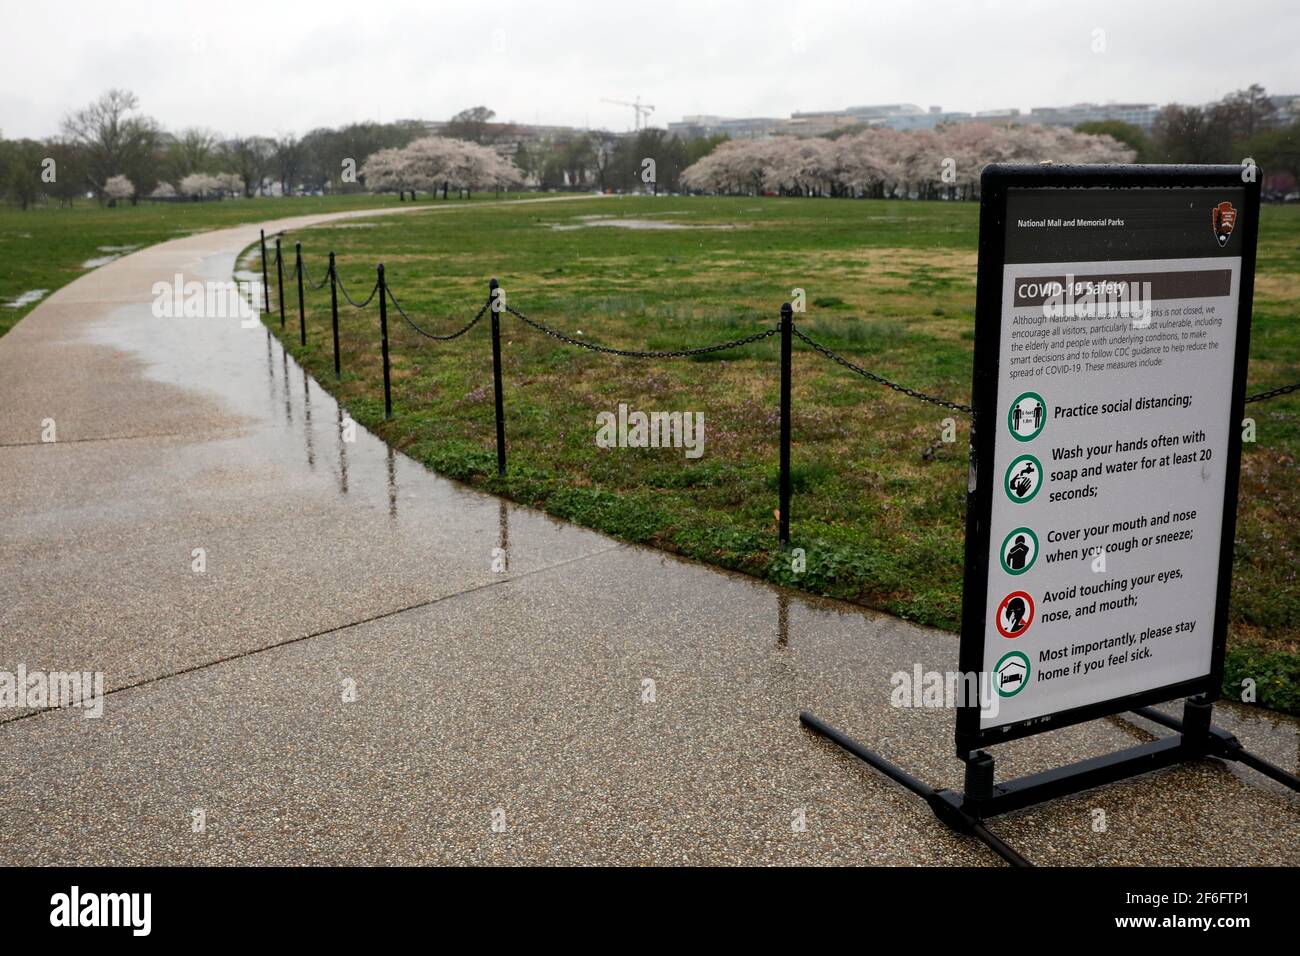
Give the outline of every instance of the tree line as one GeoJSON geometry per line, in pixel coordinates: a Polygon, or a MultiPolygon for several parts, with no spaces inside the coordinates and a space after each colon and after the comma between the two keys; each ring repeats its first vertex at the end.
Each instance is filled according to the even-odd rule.
{"type": "Polygon", "coordinates": [[[1206,107],[1167,105],[1150,132],[1116,121],[1083,124],[1073,129],[1024,125],[953,124],[931,131],[900,132],[880,127],[856,127],[823,137],[728,141],[725,136],[685,140],[656,127],[625,135],[596,131],[526,131],[498,120],[487,106],[465,109],[437,128],[434,146],[410,147],[429,138],[430,129],[421,122],[362,122],[295,135],[225,137],[199,125],[171,132],[141,110],[137,96],[115,89],[64,118],[58,135],[44,140],[0,140],[0,197],[25,208],[39,201],[70,205],[87,196],[107,203],[283,194],[379,190],[500,188],[521,185],[548,190],[762,192],[808,195],[913,195],[924,198],[973,196],[983,164],[996,161],[1234,163],[1251,157],[1269,173],[1265,194],[1291,192],[1300,178],[1300,126],[1294,113],[1281,114],[1261,86],[1253,85],[1206,107]],[[421,155],[424,164],[402,170],[401,156],[421,155]],[[453,150],[437,145],[441,139],[461,142],[453,150]]]}
{"type": "MultiPolygon", "coordinates": [[[[64,118],[58,135],[44,140],[0,140],[0,196],[24,208],[40,201],[71,205],[87,197],[107,203],[285,194],[433,189],[433,183],[416,170],[416,179],[403,187],[397,182],[408,177],[394,166],[400,152],[430,138],[424,122],[359,122],[336,128],[319,128],[302,135],[224,137],[200,125],[171,132],[141,110],[138,98],[130,91],[114,89],[64,118]]],[[[524,137],[513,124],[497,122],[491,110],[481,106],[461,111],[437,130],[437,139],[461,142],[455,163],[446,155],[436,159],[445,174],[439,184],[443,190],[525,185],[545,189],[629,190],[642,185],[642,159],[654,155],[662,188],[675,189],[681,172],[715,145],[717,139],[686,142],[655,128],[627,137],[606,133],[563,131],[540,138],[524,137]],[[502,162],[494,165],[487,152],[495,153],[502,162]]],[[[416,148],[428,160],[437,143],[416,148]]]]}
{"type": "Polygon", "coordinates": [[[1108,121],[1081,124],[1076,128],[1084,132],[1109,135],[1133,149],[1139,163],[1239,163],[1252,158],[1266,173],[1265,192],[1277,194],[1294,192],[1300,185],[1300,114],[1279,109],[1260,84],[1227,94],[1218,102],[1205,107],[1170,105],[1161,110],[1150,133],[1127,123],[1108,121]]]}

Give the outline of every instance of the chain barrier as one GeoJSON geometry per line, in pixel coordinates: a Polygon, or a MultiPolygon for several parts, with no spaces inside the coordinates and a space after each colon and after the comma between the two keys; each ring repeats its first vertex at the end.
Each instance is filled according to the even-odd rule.
{"type": "MultiPolygon", "coordinates": [[[[538,331],[570,345],[595,352],[631,358],[684,358],[738,348],[778,334],[779,327],[767,329],[735,340],[697,348],[660,351],[618,349],[574,338],[527,316],[507,304],[504,310],[538,331]]],[[[884,378],[846,359],[794,327],[792,333],[816,352],[847,369],[899,393],[940,407],[971,414],[972,406],[935,397],[884,378]]],[[[486,314],[490,303],[484,305],[468,323],[460,329],[447,335],[438,335],[425,330],[405,312],[390,288],[385,288],[388,298],[406,323],[417,333],[432,340],[449,341],[461,337],[473,328],[486,314]]],[[[1295,383],[1246,397],[1245,404],[1265,401],[1300,391],[1300,383],[1295,383]]],[[[334,281],[347,302],[355,308],[362,309],[371,303],[379,289],[378,280],[364,301],[354,300],[337,274],[334,281]]],[[[328,271],[320,283],[313,281],[303,264],[303,277],[314,290],[322,289],[329,281],[328,271]]],[[[300,264],[296,259],[289,278],[296,277],[300,264]]]]}
{"type": "Polygon", "coordinates": [[[430,339],[440,341],[447,341],[455,339],[465,334],[479,322],[488,310],[488,303],[484,304],[477,313],[467,324],[457,331],[447,335],[439,335],[429,332],[418,325],[403,309],[389,288],[385,287],[389,299],[397,311],[410,327],[419,334],[430,339]]]}
{"type": "Polygon", "coordinates": [[[343,293],[345,300],[355,308],[360,309],[365,308],[373,299],[379,288],[379,284],[378,280],[365,300],[359,303],[354,300],[347,291],[341,279],[336,274],[335,279],[336,284],[339,290],[343,293]]]}
{"type": "Polygon", "coordinates": [[[1250,396],[1245,398],[1245,404],[1249,404],[1255,402],[1264,401],[1300,390],[1300,383],[1296,383],[1290,385],[1284,386],[1250,396]]]}
{"type": "Polygon", "coordinates": [[[853,363],[810,338],[796,327],[792,329],[794,335],[816,351],[840,365],[875,382],[907,396],[942,407],[970,414],[974,411],[971,406],[938,398],[888,380],[853,363]]]}
{"type": "Polygon", "coordinates": [[[779,328],[770,328],[739,339],[704,347],[666,351],[644,351],[619,349],[600,345],[575,339],[528,317],[507,305],[505,311],[537,330],[566,343],[581,348],[601,353],[633,358],[679,358],[712,353],[736,348],[762,340],[778,333],[779,328]]]}

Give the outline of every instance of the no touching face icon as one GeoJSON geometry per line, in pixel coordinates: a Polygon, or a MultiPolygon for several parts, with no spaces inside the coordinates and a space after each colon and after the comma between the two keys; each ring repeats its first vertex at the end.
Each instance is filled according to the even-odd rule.
{"type": "Polygon", "coordinates": [[[1019,637],[1028,631],[1034,620],[1035,606],[1032,598],[1026,591],[1014,591],[1004,597],[998,607],[995,621],[998,631],[1003,637],[1013,639],[1019,637]]]}

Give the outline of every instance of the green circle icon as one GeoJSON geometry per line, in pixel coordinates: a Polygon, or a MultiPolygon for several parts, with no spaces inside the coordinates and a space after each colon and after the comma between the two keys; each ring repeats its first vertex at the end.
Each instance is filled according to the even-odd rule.
{"type": "Polygon", "coordinates": [[[1015,529],[1004,538],[999,555],[1003,570],[1010,575],[1019,575],[1028,571],[1034,564],[1039,552],[1039,542],[1033,530],[1027,527],[1020,527],[1015,529]]]}
{"type": "Polygon", "coordinates": [[[1012,697],[1021,692],[1028,683],[1031,668],[1029,658],[1021,651],[1011,651],[1001,657],[993,669],[994,688],[1000,697],[1012,697]]]}
{"type": "Polygon", "coordinates": [[[1048,406],[1042,396],[1035,392],[1029,391],[1021,394],[1009,406],[1007,414],[1007,425],[1012,437],[1021,442],[1032,441],[1041,433],[1047,422],[1048,406]]]}
{"type": "Polygon", "coordinates": [[[1044,483],[1044,475],[1041,463],[1037,458],[1031,455],[1021,455],[1014,459],[1009,466],[1004,477],[1004,491],[1013,503],[1022,504],[1027,503],[1035,497],[1044,483]]]}

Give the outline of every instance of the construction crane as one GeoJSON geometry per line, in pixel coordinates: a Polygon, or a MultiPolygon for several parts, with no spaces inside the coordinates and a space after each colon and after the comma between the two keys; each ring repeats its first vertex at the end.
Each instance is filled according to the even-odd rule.
{"type": "Polygon", "coordinates": [[[630,102],[612,99],[602,99],[602,102],[618,105],[630,107],[634,108],[635,119],[635,123],[634,127],[636,131],[641,130],[642,126],[643,117],[648,117],[651,112],[656,108],[653,105],[641,104],[639,94],[634,102],[630,102]]]}

